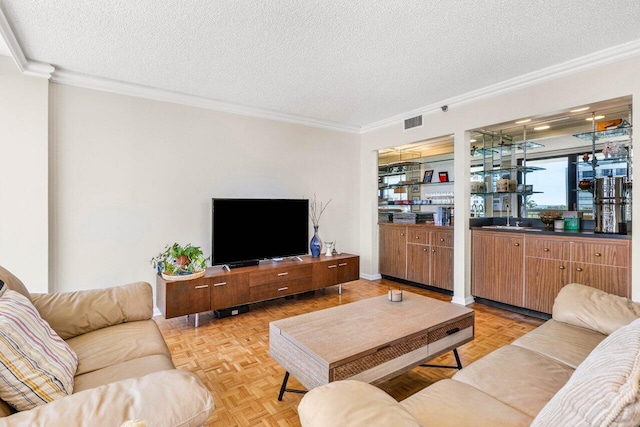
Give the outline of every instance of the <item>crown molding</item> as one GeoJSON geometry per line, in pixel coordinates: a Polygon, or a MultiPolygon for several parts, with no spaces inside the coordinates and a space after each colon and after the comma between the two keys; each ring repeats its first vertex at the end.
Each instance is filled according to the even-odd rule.
{"type": "Polygon", "coordinates": [[[457,96],[417,109],[376,122],[361,127],[361,133],[369,132],[386,127],[399,124],[404,120],[419,115],[430,115],[441,111],[441,106],[446,105],[450,108],[471,103],[552,80],[640,55],[640,39],[602,50],[559,64],[513,78],[508,80],[457,96]]]}
{"type": "Polygon", "coordinates": [[[405,119],[419,115],[428,115],[440,112],[442,104],[451,107],[461,106],[544,82],[640,55],[640,39],[602,50],[553,66],[529,73],[492,85],[369,124],[362,127],[317,119],[221,101],[178,92],[81,74],[56,68],[49,64],[28,60],[25,56],[0,6],[0,35],[4,40],[17,67],[23,74],[48,79],[56,83],[121,94],[236,114],[355,134],[360,134],[399,124],[405,119]]]}
{"type": "Polygon", "coordinates": [[[360,127],[316,119],[231,103],[163,89],[92,76],[60,69],[56,69],[51,78],[52,82],[62,84],[126,95],[154,100],[179,104],[218,111],[308,126],[342,132],[360,134],[360,127]]]}
{"type": "Polygon", "coordinates": [[[0,7],[0,35],[4,40],[15,63],[20,71],[24,74],[36,77],[50,79],[55,68],[49,64],[28,60],[24,55],[10,26],[2,9],[0,7]]]}

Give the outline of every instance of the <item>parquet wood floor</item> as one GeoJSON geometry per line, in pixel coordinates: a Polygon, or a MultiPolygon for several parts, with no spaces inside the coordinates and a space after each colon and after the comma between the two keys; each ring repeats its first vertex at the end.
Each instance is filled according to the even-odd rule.
{"type": "MultiPolygon", "coordinates": [[[[200,314],[200,327],[194,329],[194,318],[181,317],[167,320],[160,316],[155,318],[169,347],[176,367],[190,371],[197,375],[211,391],[215,400],[215,409],[205,426],[300,426],[296,408],[303,395],[286,392],[281,402],[276,399],[285,371],[269,355],[268,322],[384,294],[390,284],[397,287],[397,283],[384,280],[373,281],[359,280],[343,285],[343,294],[338,294],[338,286],[288,299],[280,299],[254,304],[248,313],[216,320],[211,312],[200,314]]],[[[468,307],[475,309],[475,339],[458,349],[464,367],[494,350],[509,343],[544,322],[537,319],[476,303],[468,307]]],[[[418,367],[378,386],[399,401],[441,379],[451,377],[456,370],[418,367]]],[[[401,285],[408,291],[450,302],[450,296],[413,287],[401,285]]],[[[438,364],[456,364],[450,352],[430,362],[438,364]]],[[[287,387],[303,388],[292,376],[287,387]]]]}

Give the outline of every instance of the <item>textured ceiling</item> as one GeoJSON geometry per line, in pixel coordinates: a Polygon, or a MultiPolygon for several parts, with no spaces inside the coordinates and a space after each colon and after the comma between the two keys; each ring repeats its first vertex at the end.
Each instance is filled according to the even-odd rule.
{"type": "Polygon", "coordinates": [[[640,0],[563,0],[501,0],[481,1],[407,0],[245,1],[91,0],[0,0],[0,5],[27,59],[44,62],[63,70],[194,95],[223,102],[360,127],[610,47],[640,39],[640,0]]]}

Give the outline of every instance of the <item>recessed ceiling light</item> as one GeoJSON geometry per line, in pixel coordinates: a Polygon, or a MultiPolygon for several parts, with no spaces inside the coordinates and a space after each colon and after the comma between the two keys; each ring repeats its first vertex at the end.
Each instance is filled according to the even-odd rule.
{"type": "Polygon", "coordinates": [[[587,121],[598,120],[605,118],[605,115],[598,115],[594,117],[590,117],[586,118],[587,121]]]}
{"type": "Polygon", "coordinates": [[[531,119],[525,119],[517,121],[514,123],[518,124],[522,124],[527,123],[531,121],[531,119]]]}
{"type": "Polygon", "coordinates": [[[543,126],[534,127],[534,130],[545,130],[550,128],[550,126],[548,125],[541,125],[543,126]]]}
{"type": "Polygon", "coordinates": [[[586,107],[583,107],[571,110],[569,111],[572,113],[580,112],[588,110],[591,107],[587,106],[584,106],[586,107]]]}
{"type": "Polygon", "coordinates": [[[472,143],[477,141],[475,140],[477,139],[470,139],[470,143],[471,141],[472,143]]]}

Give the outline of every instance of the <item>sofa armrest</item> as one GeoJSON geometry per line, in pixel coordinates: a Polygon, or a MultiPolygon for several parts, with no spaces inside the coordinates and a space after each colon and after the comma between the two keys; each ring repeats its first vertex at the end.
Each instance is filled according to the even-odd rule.
{"type": "Polygon", "coordinates": [[[587,286],[573,283],[563,287],[554,302],[552,316],[554,320],[589,329],[608,335],[619,328],[628,324],[640,317],[640,304],[623,297],[618,296],[587,286]]]}
{"type": "Polygon", "coordinates": [[[151,284],[144,282],[137,282],[126,285],[102,289],[86,290],[71,292],[47,294],[31,294],[33,303],[41,315],[59,335],[64,340],[102,328],[126,322],[151,319],[153,312],[153,301],[151,284]]]}
{"type": "Polygon", "coordinates": [[[157,372],[136,378],[115,382],[67,396],[27,411],[20,412],[0,419],[0,426],[68,427],[70,422],[78,426],[119,426],[129,420],[145,421],[147,426],[178,426],[183,427],[203,425],[214,408],[213,396],[197,377],[189,372],[173,369],[157,372]]]}
{"type": "Polygon", "coordinates": [[[404,409],[398,402],[385,392],[367,383],[351,380],[344,380],[330,383],[312,390],[305,394],[298,407],[298,412],[302,427],[316,426],[320,427],[331,426],[367,427],[376,426],[421,426],[423,425],[404,409]]]}

